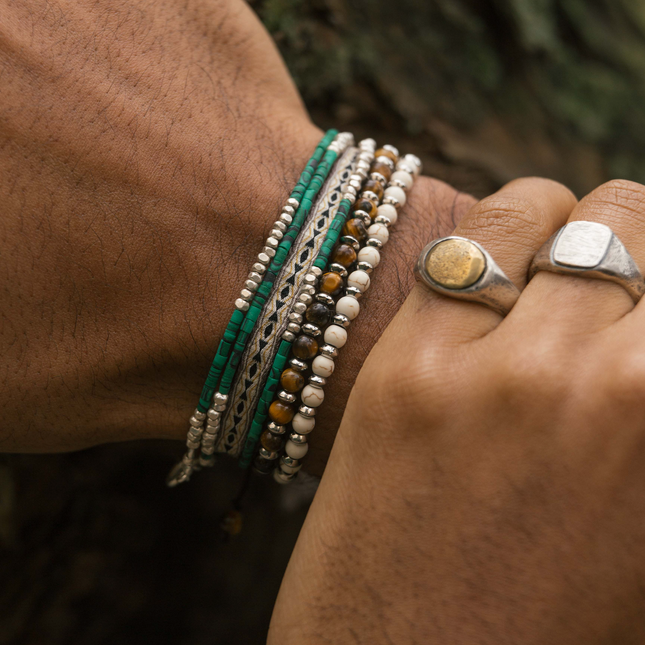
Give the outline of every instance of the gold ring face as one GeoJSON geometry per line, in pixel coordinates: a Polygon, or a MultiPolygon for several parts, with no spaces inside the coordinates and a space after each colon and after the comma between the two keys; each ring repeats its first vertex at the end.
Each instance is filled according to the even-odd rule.
{"type": "Polygon", "coordinates": [[[472,243],[466,240],[458,239],[448,239],[441,242],[432,248],[425,261],[425,267],[430,277],[438,284],[447,289],[464,289],[476,283],[484,272],[486,267],[486,261],[482,252],[472,243]]]}

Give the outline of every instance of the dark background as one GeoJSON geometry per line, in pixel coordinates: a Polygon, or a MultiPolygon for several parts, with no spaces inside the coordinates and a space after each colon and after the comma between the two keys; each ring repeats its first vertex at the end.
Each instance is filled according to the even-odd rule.
{"type": "MultiPolygon", "coordinates": [[[[645,95],[645,4],[644,0],[260,0],[251,3],[275,38],[317,123],[324,128],[333,125],[422,156],[426,172],[481,197],[515,176],[535,174],[548,176],[567,183],[580,196],[611,176],[645,182],[643,99],[645,95]]],[[[136,645],[263,644],[274,598],[306,510],[306,494],[263,484],[252,490],[243,533],[232,545],[218,542],[218,519],[235,492],[238,472],[235,464],[224,462],[219,470],[198,476],[185,488],[169,491],[162,482],[181,446],[160,442],[107,446],[69,455],[0,457],[0,645],[136,645]]]]}

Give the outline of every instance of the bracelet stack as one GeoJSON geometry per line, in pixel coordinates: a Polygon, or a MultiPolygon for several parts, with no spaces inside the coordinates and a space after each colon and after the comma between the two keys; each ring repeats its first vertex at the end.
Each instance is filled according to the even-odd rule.
{"type": "Polygon", "coordinates": [[[390,145],[376,151],[373,139],[362,141],[356,150],[351,134],[329,130],[318,145],[267,238],[245,282],[210,369],[197,406],[189,420],[186,453],[167,478],[169,487],[187,481],[195,470],[213,465],[216,451],[238,456],[243,469],[253,463],[255,472],[273,473],[277,482],[286,483],[296,476],[308,448],[307,435],[314,429],[316,408],[323,402],[326,379],[331,376],[338,351],[347,341],[347,328],[360,310],[358,300],[369,287],[371,272],[380,261],[380,250],[390,237],[388,229],[395,221],[421,164],[413,154],[399,160],[397,150],[390,145]]]}

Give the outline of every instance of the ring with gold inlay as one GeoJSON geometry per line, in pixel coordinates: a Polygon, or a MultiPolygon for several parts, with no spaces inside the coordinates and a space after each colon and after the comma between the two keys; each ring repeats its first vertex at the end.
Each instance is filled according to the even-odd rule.
{"type": "Polygon", "coordinates": [[[520,292],[484,248],[479,244],[469,239],[457,236],[450,236],[435,240],[424,248],[417,263],[415,272],[418,279],[431,289],[448,297],[475,302],[485,305],[504,316],[510,311],[519,297],[520,292]]]}

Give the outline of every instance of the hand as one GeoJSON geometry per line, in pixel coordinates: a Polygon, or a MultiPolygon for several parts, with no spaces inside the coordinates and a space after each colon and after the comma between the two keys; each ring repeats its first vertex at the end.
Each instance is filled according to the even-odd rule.
{"type": "Polygon", "coordinates": [[[645,186],[621,181],[606,183],[577,204],[568,189],[547,180],[517,180],[472,208],[455,232],[480,242],[524,293],[505,320],[484,306],[449,299],[417,286],[372,352],[354,387],[327,469],[289,565],[276,606],[268,643],[279,643],[516,644],[645,643],[645,380],[644,301],[635,307],[627,293],[617,284],[542,272],[525,285],[529,263],[544,241],[569,220],[589,220],[609,225],[641,267],[645,269],[645,186]]]}
{"type": "MultiPolygon", "coordinates": [[[[0,0],[0,202],[3,211],[0,220],[0,356],[1,452],[70,450],[109,441],[149,437],[183,439],[216,347],[248,269],[322,133],[311,122],[271,39],[242,0],[71,1],[0,0]]],[[[397,282],[395,257],[383,263],[379,297],[385,306],[373,308],[368,331],[360,331],[363,347],[355,346],[328,392],[339,404],[326,418],[327,435],[334,431],[362,359],[411,287],[410,275],[397,282]]],[[[423,212],[423,219],[402,224],[390,247],[404,249],[402,255],[417,253],[417,239],[449,230],[469,200],[443,184],[426,179],[420,182],[407,213],[423,212]]]]}

